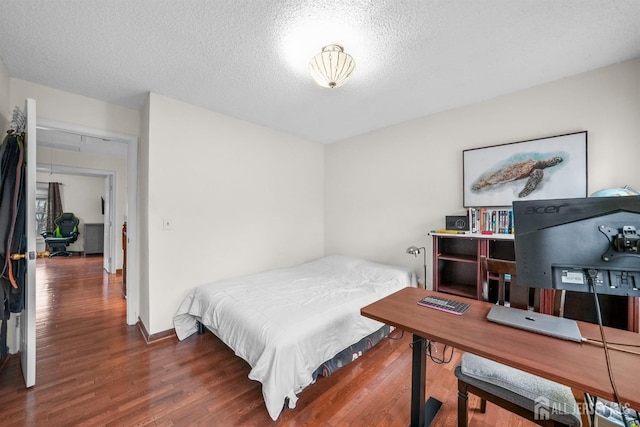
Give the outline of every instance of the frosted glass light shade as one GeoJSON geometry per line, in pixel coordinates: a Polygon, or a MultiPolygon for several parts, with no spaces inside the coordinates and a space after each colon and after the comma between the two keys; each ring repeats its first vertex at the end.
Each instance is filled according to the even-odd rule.
{"type": "Polygon", "coordinates": [[[323,47],[321,52],[313,57],[309,64],[310,73],[318,85],[329,88],[335,88],[344,85],[355,68],[355,60],[348,54],[344,53],[343,46],[336,44],[332,44],[323,47]]]}

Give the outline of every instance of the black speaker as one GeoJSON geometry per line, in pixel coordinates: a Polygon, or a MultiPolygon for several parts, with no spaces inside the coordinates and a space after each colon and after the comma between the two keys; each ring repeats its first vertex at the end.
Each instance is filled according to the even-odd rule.
{"type": "Polygon", "coordinates": [[[446,230],[466,231],[470,231],[469,225],[469,221],[467,216],[446,216],[446,230]]]}

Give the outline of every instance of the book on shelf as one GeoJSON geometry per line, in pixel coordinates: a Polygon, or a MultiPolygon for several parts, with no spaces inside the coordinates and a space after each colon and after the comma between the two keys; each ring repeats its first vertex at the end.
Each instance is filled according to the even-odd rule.
{"type": "Polygon", "coordinates": [[[493,234],[513,234],[514,232],[513,210],[509,209],[472,208],[468,208],[468,213],[470,230],[472,233],[493,234]]]}
{"type": "Polygon", "coordinates": [[[471,232],[472,231],[466,230],[457,230],[439,229],[435,229],[430,231],[431,234],[470,234],[471,232]]]}

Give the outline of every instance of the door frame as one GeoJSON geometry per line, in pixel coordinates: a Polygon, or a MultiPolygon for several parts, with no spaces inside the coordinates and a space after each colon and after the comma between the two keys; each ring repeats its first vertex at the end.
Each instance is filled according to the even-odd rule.
{"type": "MultiPolygon", "coordinates": [[[[131,135],[116,133],[38,117],[35,122],[37,128],[59,131],[120,142],[128,144],[127,161],[127,208],[126,212],[127,224],[127,257],[126,261],[127,305],[127,312],[126,321],[128,325],[134,325],[138,322],[139,314],[138,253],[137,237],[138,233],[138,214],[137,197],[138,179],[137,175],[138,167],[138,137],[131,135]]],[[[112,199],[114,210],[115,210],[116,199],[112,199]]]]}
{"type": "Polygon", "coordinates": [[[104,242],[103,249],[109,256],[103,259],[103,266],[105,270],[111,274],[116,272],[114,261],[116,257],[116,242],[115,237],[116,233],[115,224],[115,208],[118,204],[113,201],[116,200],[116,192],[117,174],[110,174],[104,177],[104,193],[105,197],[102,201],[102,212],[104,219],[104,223],[103,238],[104,242]]]}

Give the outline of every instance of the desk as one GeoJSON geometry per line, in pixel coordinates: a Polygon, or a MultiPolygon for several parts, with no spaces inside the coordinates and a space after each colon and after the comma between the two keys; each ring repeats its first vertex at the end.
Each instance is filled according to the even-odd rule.
{"type": "MultiPolygon", "coordinates": [[[[413,349],[412,380],[411,427],[425,426],[424,404],[425,400],[425,371],[426,362],[424,350],[425,339],[452,346],[460,350],[481,356],[609,400],[615,400],[607,372],[604,350],[600,347],[591,344],[570,342],[493,323],[486,320],[486,316],[493,304],[451,296],[447,297],[464,301],[471,305],[468,311],[460,316],[420,306],[417,301],[434,292],[413,288],[405,288],[361,309],[361,314],[412,333],[416,342],[413,349]]],[[[621,402],[635,408],[640,408],[640,393],[637,388],[640,383],[640,356],[609,349],[614,376],[621,402]]],[[[640,345],[640,334],[605,327],[606,341],[631,345],[640,345]]],[[[583,337],[600,340],[598,325],[581,322],[577,322],[583,337]]]]}

